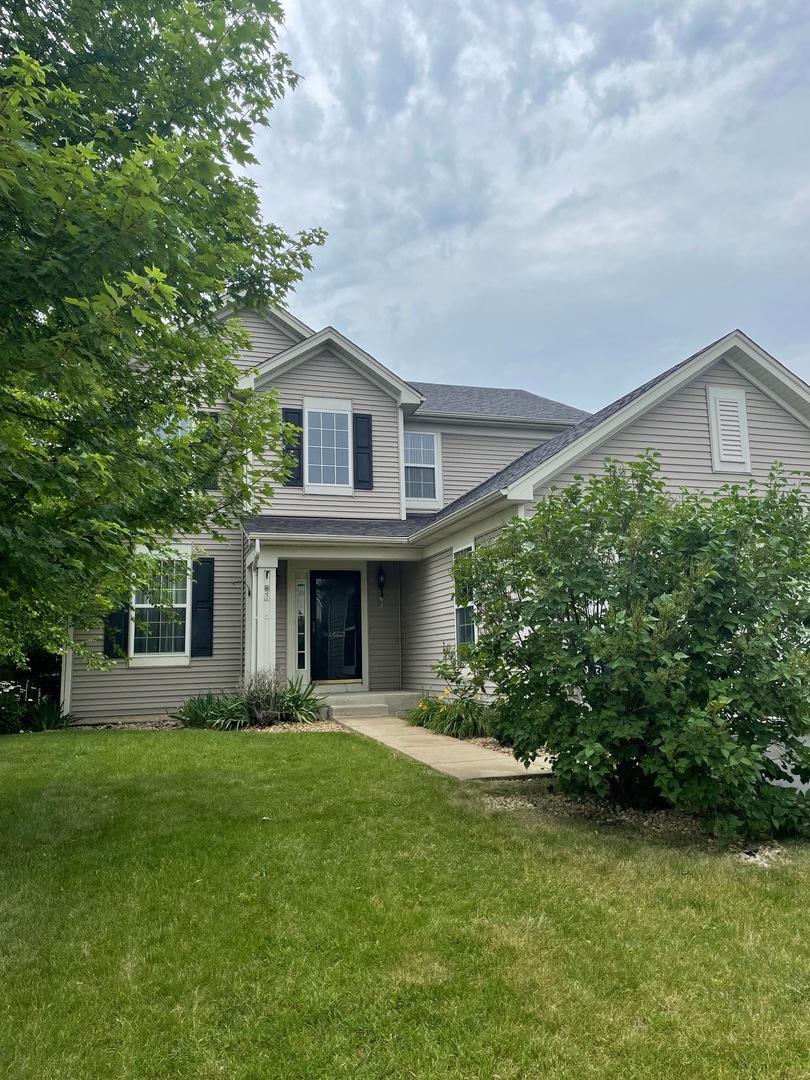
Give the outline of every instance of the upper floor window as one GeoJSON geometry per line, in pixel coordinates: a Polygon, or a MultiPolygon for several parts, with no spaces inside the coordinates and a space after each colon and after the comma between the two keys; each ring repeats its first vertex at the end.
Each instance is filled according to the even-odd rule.
{"type": "Polygon", "coordinates": [[[304,490],[327,493],[352,493],[351,453],[352,405],[350,400],[318,398],[306,398],[304,404],[304,490]]]}
{"type": "Polygon", "coordinates": [[[351,399],[304,397],[303,407],[286,407],[282,409],[282,419],[287,426],[285,451],[291,466],[284,486],[303,487],[305,494],[328,495],[350,495],[355,491],[369,491],[373,489],[372,414],[353,411],[351,399]]]}
{"type": "Polygon", "coordinates": [[[435,502],[437,498],[437,464],[436,437],[435,433],[409,432],[405,431],[404,436],[405,492],[407,501],[435,502]]]}
{"type": "Polygon", "coordinates": [[[307,417],[307,449],[308,453],[307,472],[309,484],[317,484],[348,486],[350,478],[349,463],[349,413],[336,411],[308,410],[307,417]]]}

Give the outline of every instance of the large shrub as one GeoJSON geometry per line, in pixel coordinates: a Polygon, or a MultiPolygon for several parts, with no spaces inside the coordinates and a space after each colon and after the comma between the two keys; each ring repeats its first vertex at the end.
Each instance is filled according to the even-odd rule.
{"type": "Polygon", "coordinates": [[[606,475],[576,482],[541,499],[533,518],[511,522],[497,540],[456,565],[457,588],[471,597],[478,629],[476,642],[466,653],[475,680],[491,683],[500,702],[495,729],[525,761],[545,746],[563,789],[616,797],[633,806],[665,804],[697,811],[727,835],[801,831],[808,825],[806,796],[785,785],[797,778],[810,781],[810,754],[804,740],[810,731],[810,520],[805,482],[773,472],[768,485],[728,487],[712,498],[698,493],[667,494],[654,455],[649,452],[630,463],[606,462],[606,475]]]}

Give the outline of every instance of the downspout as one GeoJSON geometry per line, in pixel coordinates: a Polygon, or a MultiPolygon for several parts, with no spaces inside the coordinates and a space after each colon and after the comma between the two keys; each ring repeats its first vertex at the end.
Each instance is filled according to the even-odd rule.
{"type": "MultiPolygon", "coordinates": [[[[60,673],[60,709],[63,714],[68,714],[71,710],[72,686],[73,667],[74,653],[72,648],[67,648],[62,655],[62,659],[60,673]]],[[[69,633],[70,640],[73,641],[73,632],[72,629],[69,633]]]]}

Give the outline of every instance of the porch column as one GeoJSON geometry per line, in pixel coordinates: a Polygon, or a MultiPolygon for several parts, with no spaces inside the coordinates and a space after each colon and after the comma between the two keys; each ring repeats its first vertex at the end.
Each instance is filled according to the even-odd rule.
{"type": "Polygon", "coordinates": [[[257,563],[257,588],[256,592],[257,618],[255,626],[256,634],[256,670],[274,668],[276,663],[276,621],[278,557],[262,550],[259,555],[257,563]]]}

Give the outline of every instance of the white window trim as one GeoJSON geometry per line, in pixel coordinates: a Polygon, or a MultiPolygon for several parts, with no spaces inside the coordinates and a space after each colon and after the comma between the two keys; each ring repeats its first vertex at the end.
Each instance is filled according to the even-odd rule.
{"type": "Polygon", "coordinates": [[[172,550],[166,557],[186,562],[187,570],[186,632],[183,652],[135,654],[134,649],[135,623],[136,625],[134,594],[131,599],[128,634],[127,663],[128,667],[173,667],[190,666],[191,627],[192,621],[191,615],[193,579],[193,550],[189,544],[172,550]]]}
{"type": "Polygon", "coordinates": [[[745,388],[707,385],[707,399],[713,472],[746,474],[751,472],[751,465],[745,388]],[[743,461],[734,461],[722,458],[722,454],[718,414],[717,409],[719,400],[731,400],[737,402],[740,425],[740,433],[743,461]]]}
{"type": "Polygon", "coordinates": [[[353,423],[353,411],[351,399],[324,398],[304,396],[303,403],[303,488],[305,494],[348,496],[354,496],[353,458],[354,454],[353,423]],[[348,485],[313,484],[308,481],[309,469],[309,450],[308,419],[310,411],[342,412],[348,414],[348,457],[349,479],[348,485]]]}
{"type": "Polygon", "coordinates": [[[403,431],[403,441],[402,450],[403,460],[402,483],[406,509],[415,510],[432,510],[441,509],[443,505],[442,480],[441,431],[430,428],[425,428],[421,427],[405,427],[403,431]],[[405,435],[410,434],[428,434],[434,436],[435,480],[436,497],[432,499],[413,499],[408,497],[406,488],[405,435]]]}
{"type": "MultiPolygon", "coordinates": [[[[455,589],[455,583],[454,581],[453,604],[454,604],[453,613],[455,645],[457,651],[461,647],[458,638],[458,629],[457,612],[462,609],[471,608],[471,604],[459,604],[456,602],[455,589]]],[[[456,556],[462,553],[469,552],[473,554],[476,549],[475,541],[472,540],[452,549],[452,565],[455,566],[456,556]]],[[[473,618],[473,639],[472,644],[475,644],[477,640],[477,626],[473,618]]],[[[462,643],[466,645],[471,643],[462,643]]]]}

